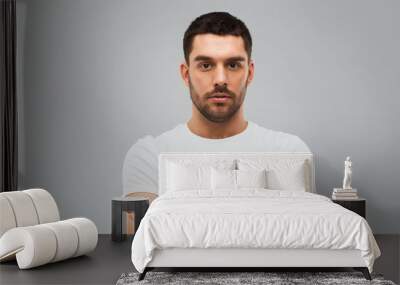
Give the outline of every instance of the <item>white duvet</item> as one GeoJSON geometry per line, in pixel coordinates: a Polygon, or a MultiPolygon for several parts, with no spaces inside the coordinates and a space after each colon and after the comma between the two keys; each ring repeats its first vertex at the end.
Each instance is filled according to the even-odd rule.
{"type": "Polygon", "coordinates": [[[215,193],[206,191],[189,190],[165,193],[153,201],[141,223],[133,240],[131,253],[132,261],[136,269],[141,273],[152,258],[155,248],[161,249],[173,247],[184,248],[278,248],[359,249],[367,267],[371,273],[374,261],[381,254],[371,230],[366,220],[360,216],[334,203],[327,197],[312,193],[296,191],[270,190],[254,188],[234,191],[219,191],[215,193]]]}

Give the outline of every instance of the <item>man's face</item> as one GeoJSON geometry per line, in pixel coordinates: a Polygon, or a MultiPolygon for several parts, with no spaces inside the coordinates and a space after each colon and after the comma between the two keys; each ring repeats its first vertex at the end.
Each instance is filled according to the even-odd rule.
{"type": "Polygon", "coordinates": [[[245,97],[247,87],[253,77],[254,67],[253,62],[249,62],[242,37],[236,36],[222,36],[211,34],[203,34],[194,36],[192,51],[189,56],[189,67],[185,64],[181,64],[181,72],[186,84],[190,89],[191,100],[201,114],[210,121],[218,123],[227,121],[240,109],[245,97]]]}

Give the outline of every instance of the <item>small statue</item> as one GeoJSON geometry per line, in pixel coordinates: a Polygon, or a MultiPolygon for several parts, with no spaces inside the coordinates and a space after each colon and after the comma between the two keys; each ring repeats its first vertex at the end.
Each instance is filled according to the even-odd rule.
{"type": "Polygon", "coordinates": [[[344,189],[352,189],[351,185],[352,179],[352,163],[349,156],[348,157],[347,155],[346,160],[344,163],[345,167],[344,171],[343,188],[344,189]]]}

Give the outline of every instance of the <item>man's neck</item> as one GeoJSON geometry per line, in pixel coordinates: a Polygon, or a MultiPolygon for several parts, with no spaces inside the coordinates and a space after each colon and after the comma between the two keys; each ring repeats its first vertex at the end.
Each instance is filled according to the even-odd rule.
{"type": "Polygon", "coordinates": [[[248,126],[248,122],[243,117],[231,120],[227,122],[220,123],[216,123],[206,120],[196,119],[192,117],[187,123],[187,125],[191,132],[197,135],[205,138],[214,139],[221,139],[229,137],[236,135],[245,131],[248,126]]]}

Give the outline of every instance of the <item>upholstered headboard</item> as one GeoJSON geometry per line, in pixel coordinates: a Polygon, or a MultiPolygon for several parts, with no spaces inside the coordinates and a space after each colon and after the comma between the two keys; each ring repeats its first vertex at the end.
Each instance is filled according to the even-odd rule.
{"type": "Polygon", "coordinates": [[[216,163],[223,161],[227,162],[231,161],[233,164],[237,164],[237,161],[250,161],[259,162],[261,161],[273,166],[274,164],[279,163],[304,162],[305,175],[305,179],[307,186],[305,191],[316,193],[315,180],[315,170],[313,157],[313,153],[293,152],[165,152],[159,154],[158,161],[159,189],[159,195],[160,195],[166,192],[167,178],[167,168],[168,162],[172,162],[185,163],[199,165],[204,165],[216,163]]]}

